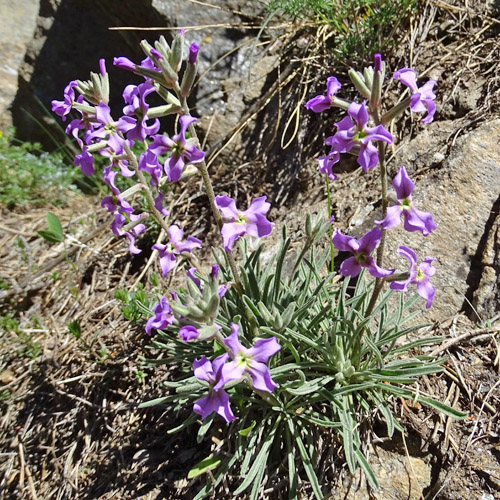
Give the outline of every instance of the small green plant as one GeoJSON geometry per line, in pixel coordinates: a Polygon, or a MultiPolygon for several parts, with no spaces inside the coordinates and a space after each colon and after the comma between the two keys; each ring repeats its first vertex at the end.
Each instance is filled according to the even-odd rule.
{"type": "Polygon", "coordinates": [[[7,331],[11,331],[15,333],[19,333],[19,321],[10,314],[6,314],[5,316],[0,316],[0,327],[5,330],[7,331]]]}
{"type": "Polygon", "coordinates": [[[67,191],[73,187],[74,176],[79,175],[73,166],[68,166],[59,154],[51,154],[42,151],[40,144],[34,143],[17,143],[12,139],[14,132],[12,128],[6,136],[0,132],[0,204],[12,210],[15,206],[24,205],[35,207],[46,205],[49,199],[52,205],[63,206],[67,203],[67,191]]]}
{"type": "Polygon", "coordinates": [[[339,2],[328,0],[270,0],[267,8],[269,12],[281,11],[294,18],[315,20],[330,26],[336,33],[334,53],[342,59],[351,59],[362,58],[397,42],[395,35],[398,27],[404,25],[416,10],[418,5],[418,0],[346,0],[339,2]]]}
{"type": "Polygon", "coordinates": [[[10,400],[12,394],[11,393],[8,389],[2,389],[4,390],[0,390],[0,402],[6,402],[10,400]]]}
{"type": "Polygon", "coordinates": [[[50,212],[47,215],[47,222],[49,230],[42,230],[38,231],[38,235],[51,243],[64,242],[64,235],[61,223],[57,216],[50,212]]]}
{"type": "MultiPolygon", "coordinates": [[[[419,87],[415,70],[401,67],[392,76],[412,93],[391,108],[382,100],[386,66],[380,54],[374,55],[374,66],[348,71],[361,103],[336,96],[343,84],[334,76],[327,77],[326,93],[309,99],[304,107],[318,114],[336,106],[348,112],[335,126],[335,134],[324,141],[331,151],[317,160],[320,172],[333,182],[336,178],[333,168],[347,152],[353,154],[367,175],[376,175],[380,182],[380,219],[373,221],[374,227],[358,239],[330,226],[335,223],[329,196],[329,221],[307,213],[302,249],[296,254],[284,226],[280,247],[249,249],[245,237],[260,238],[270,235],[275,225],[266,217],[271,205],[264,196],[255,197],[245,211],[236,200],[224,194],[216,195],[187,100],[196,79],[199,45],[191,44],[187,61],[183,66],[184,30],[169,45],[163,36],[152,46],[146,41],[140,43],[147,57],[139,66],[125,57],[114,58],[114,65],[146,77],[145,84],[127,86],[122,96],[128,104],[118,122],[112,118],[109,106],[109,79],[104,59],[88,82],[71,81],[64,90],[64,101],[53,100],[53,110],[63,118],[76,109],[82,116],[67,131],[78,138],[82,151],[74,160],[89,175],[96,173],[94,154],[112,160],[101,174],[113,193],[101,202],[115,217],[111,228],[116,236],[126,236],[131,254],[142,253],[135,243],[147,228],[142,221],[155,216],[165,237],[150,248],[157,253],[163,278],[186,260],[192,265],[203,242],[169,221],[170,214],[163,204],[162,179],[172,183],[192,180],[182,174],[195,164],[222,240],[222,250],[212,247],[215,261],[210,272],[189,267],[185,286],[172,291],[158,287],[155,307],[143,289],[116,291],[125,318],[135,322],[148,316],[144,329],[152,338],[152,366],[174,365],[164,396],[141,406],[169,403],[175,413],[191,406],[193,413],[169,433],[198,426],[197,439],[200,444],[215,426],[222,437],[216,448],[187,474],[201,483],[195,500],[218,495],[221,482],[234,498],[262,499],[264,488],[287,489],[290,500],[302,497],[305,483],[316,500],[324,498],[322,479],[325,468],[338,467],[341,454],[350,473],[362,469],[373,487],[378,483],[367,459],[367,432],[376,417],[385,422],[388,436],[403,430],[394,411],[393,399],[411,399],[451,417],[463,418],[467,415],[418,391],[419,378],[441,372],[443,360],[425,354],[420,348],[442,339],[418,337],[411,306],[421,296],[429,309],[435,297],[433,257],[419,259],[414,249],[400,244],[397,252],[408,261],[401,270],[385,268],[387,233],[403,223],[404,230],[427,236],[437,228],[431,214],[416,208],[411,198],[415,185],[403,165],[392,181],[396,199],[389,200],[386,147],[395,143],[389,124],[407,110],[424,114],[422,124],[431,123],[436,110],[433,79],[419,87]],[[159,135],[160,117],[178,114],[176,132],[159,135]],[[120,192],[115,181],[119,174],[137,179],[133,192],[120,192]],[[131,205],[131,195],[141,190],[149,202],[147,214],[131,205]],[[155,91],[167,104],[153,108],[143,99],[155,91]],[[144,151],[137,157],[130,149],[130,140],[143,142],[144,151]],[[334,249],[344,254],[338,273],[333,265],[334,249]],[[409,298],[404,293],[415,286],[417,295],[409,298]],[[324,249],[328,232],[331,247],[324,249]]],[[[108,356],[104,344],[98,354],[100,363],[108,356]]],[[[357,25],[365,11],[354,12],[357,25]]]]}
{"type": "Polygon", "coordinates": [[[144,290],[142,285],[138,285],[137,289],[131,292],[125,289],[116,290],[115,297],[121,304],[122,314],[126,320],[136,322],[141,319],[150,312],[151,301],[148,295],[144,290]]]}
{"type": "Polygon", "coordinates": [[[70,334],[77,339],[80,340],[82,336],[82,332],[80,323],[76,320],[71,320],[71,321],[67,323],[67,326],[70,334]]]}
{"type": "Polygon", "coordinates": [[[134,371],[134,375],[136,380],[138,384],[143,384],[148,375],[147,373],[142,370],[138,368],[135,368],[134,371]]]}

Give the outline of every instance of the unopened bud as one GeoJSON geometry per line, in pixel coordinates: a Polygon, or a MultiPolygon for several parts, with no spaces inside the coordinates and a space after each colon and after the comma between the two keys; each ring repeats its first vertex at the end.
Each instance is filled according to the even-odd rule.
{"type": "Polygon", "coordinates": [[[197,60],[199,49],[200,48],[198,44],[194,43],[192,43],[189,50],[189,56],[188,60],[189,64],[195,64],[197,60]]]}
{"type": "Polygon", "coordinates": [[[370,89],[368,88],[362,75],[358,72],[351,68],[348,72],[350,78],[352,82],[356,88],[361,94],[361,95],[367,99],[369,99],[371,95],[370,89]]]}
{"type": "Polygon", "coordinates": [[[172,68],[176,73],[179,71],[182,60],[183,54],[183,49],[184,39],[183,34],[180,33],[174,37],[170,54],[169,63],[172,68]]]}
{"type": "Polygon", "coordinates": [[[193,64],[188,62],[182,80],[180,89],[180,93],[182,97],[187,97],[190,93],[196,77],[197,71],[197,61],[193,64]]]}
{"type": "Polygon", "coordinates": [[[107,74],[105,62],[105,59],[100,59],[99,62],[99,64],[101,76],[105,76],[107,74]]]}

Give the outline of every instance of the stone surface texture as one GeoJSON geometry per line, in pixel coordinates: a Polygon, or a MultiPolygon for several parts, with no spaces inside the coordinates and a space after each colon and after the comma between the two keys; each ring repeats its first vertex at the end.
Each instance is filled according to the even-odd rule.
{"type": "MultiPolygon", "coordinates": [[[[439,259],[435,264],[437,272],[432,280],[437,290],[435,301],[427,315],[429,319],[441,319],[454,315],[457,311],[470,309],[469,302],[474,301],[474,306],[479,316],[476,320],[485,320],[492,317],[498,309],[498,278],[500,271],[498,256],[498,205],[500,194],[500,119],[483,124],[473,131],[459,138],[451,148],[450,153],[440,168],[431,171],[417,180],[413,198],[417,208],[431,212],[438,227],[432,234],[425,238],[419,233],[408,233],[400,227],[388,233],[389,248],[394,256],[398,245],[403,244],[414,248],[421,259],[428,255],[439,259]]],[[[419,151],[432,152],[440,134],[434,132],[441,124],[435,123],[416,138],[419,151]]],[[[405,267],[407,260],[402,258],[396,263],[405,267]]]]}
{"type": "Polygon", "coordinates": [[[11,117],[8,110],[17,92],[19,73],[28,45],[33,38],[36,29],[39,4],[38,0],[1,0],[0,5],[0,129],[12,125],[11,117]]]}
{"type": "Polygon", "coordinates": [[[350,486],[344,482],[340,490],[325,498],[329,500],[341,498],[347,500],[421,500],[423,490],[431,484],[431,467],[419,458],[401,455],[381,448],[376,448],[377,455],[369,461],[379,482],[380,488],[376,490],[370,489],[365,480],[361,479],[359,471],[355,476],[350,486]]]}

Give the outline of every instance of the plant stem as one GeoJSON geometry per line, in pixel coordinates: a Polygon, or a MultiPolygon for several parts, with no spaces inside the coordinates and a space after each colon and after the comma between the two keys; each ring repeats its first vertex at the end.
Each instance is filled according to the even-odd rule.
{"type": "MultiPolygon", "coordinates": [[[[220,213],[215,204],[215,193],[208,173],[208,169],[205,161],[203,160],[196,165],[201,175],[209,201],[209,203],[219,231],[222,229],[223,221],[220,213]]],[[[228,262],[232,272],[235,283],[235,287],[241,296],[243,292],[243,287],[235,259],[230,252],[225,251],[228,262]]],[[[187,105],[186,98],[180,96],[180,89],[175,89],[180,99],[182,109],[185,114],[189,114],[189,108],[187,105]]],[[[188,129],[198,148],[200,148],[200,142],[193,124],[191,124],[188,129]]]]}
{"type": "Polygon", "coordinates": [[[133,169],[137,173],[139,180],[143,187],[143,190],[147,198],[150,210],[164,231],[168,234],[169,227],[165,221],[163,215],[156,209],[154,200],[150,191],[148,185],[147,181],[142,171],[139,170],[138,165],[137,159],[135,155],[130,149],[126,141],[124,141],[124,148],[126,152],[128,158],[133,169]]]}
{"type": "MultiPolygon", "coordinates": [[[[327,173],[326,178],[327,197],[328,203],[328,216],[331,221],[332,213],[331,197],[330,188],[329,177],[327,173]]],[[[331,224],[330,226],[329,232],[330,234],[330,243],[331,259],[331,263],[330,270],[333,274],[334,270],[334,247],[332,239],[333,237],[333,228],[331,224]]]]}
{"type": "MultiPolygon", "coordinates": [[[[386,147],[385,143],[378,141],[378,147],[380,171],[382,206],[382,212],[383,214],[382,218],[385,218],[387,214],[388,199],[387,198],[387,171],[385,163],[385,151],[386,147]]],[[[374,308],[385,281],[381,278],[376,278],[374,290],[367,309],[365,313],[365,317],[371,314],[374,308]]],[[[377,259],[376,257],[377,266],[383,267],[383,262],[385,245],[386,229],[381,229],[381,239],[377,251],[377,259]]],[[[378,114],[376,114],[376,124],[378,121],[378,114]]]]}

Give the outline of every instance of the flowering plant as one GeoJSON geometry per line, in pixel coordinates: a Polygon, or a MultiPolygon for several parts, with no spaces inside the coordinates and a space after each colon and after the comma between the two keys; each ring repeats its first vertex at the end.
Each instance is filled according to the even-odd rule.
{"type": "Polygon", "coordinates": [[[159,240],[153,245],[163,277],[187,261],[186,284],[174,291],[159,290],[153,310],[145,306],[145,330],[163,362],[177,365],[178,379],[164,382],[168,394],[141,406],[166,403],[178,414],[191,413],[172,433],[198,425],[198,441],[202,442],[214,421],[226,423],[223,439],[210,455],[187,474],[191,477],[209,475],[194,499],[208,497],[223,480],[234,485],[234,497],[250,489],[250,498],[257,499],[265,485],[278,488],[279,474],[287,473],[289,498],[297,498],[301,489],[310,488],[318,500],[325,494],[318,478],[336,459],[316,443],[330,439],[333,431],[339,437],[350,473],[361,467],[373,485],[378,484],[364,453],[367,447],[359,426],[380,412],[390,434],[402,429],[391,409],[392,397],[412,398],[457,418],[465,415],[412,389],[411,385],[422,375],[440,372],[442,363],[411,350],[439,340],[426,338],[400,344],[396,341],[420,327],[407,325],[414,315],[407,312],[418,296],[406,300],[402,293],[395,313],[389,306],[389,299],[396,291],[405,292],[413,283],[430,308],[436,290],[429,279],[436,272],[429,256],[417,268],[417,255],[410,247],[400,246],[398,251],[410,261],[410,269],[404,273],[383,267],[385,233],[398,225],[403,215],[405,229],[428,235],[436,228],[431,215],[414,208],[411,196],[414,185],[403,166],[393,181],[398,203],[388,208],[385,146],[394,140],[385,126],[409,107],[415,112],[428,112],[424,121],[431,122],[435,109],[431,83],[418,88],[413,70],[404,69],[394,74],[413,94],[382,115],[380,102],[385,66],[378,54],[363,74],[351,69],[350,75],[364,102],[349,102],[336,96],[342,86],[334,76],[327,79],[327,94],[310,99],[305,107],[319,113],[338,106],[348,113],[336,126],[336,133],[325,140],[331,151],[319,159],[319,167],[328,182],[335,179],[333,168],[345,153],[355,154],[365,172],[377,172],[381,179],[383,218],[359,240],[335,230],[330,244],[352,255],[340,264],[340,276],[335,273],[330,252],[321,249],[321,241],[332,228],[333,218],[326,221],[308,214],[305,223],[306,240],[297,256],[289,251],[291,241],[284,226],[280,246],[268,263],[264,260],[263,244],[250,251],[245,236],[257,239],[271,234],[274,224],[267,219],[270,206],[265,196],[256,197],[245,211],[237,208],[236,201],[223,193],[216,196],[187,102],[196,75],[199,46],[192,44],[184,63],[184,32],[180,32],[169,45],[163,37],[152,46],[143,40],[142,45],[146,57],[139,65],[123,57],[114,58],[114,65],[144,77],[144,83],[125,87],[123,115],[116,121],[110,112],[108,72],[102,59],[99,74],[92,74],[90,82],[70,81],[64,92],[64,101],[53,101],[53,111],[65,121],[72,110],[79,114],[66,128],[82,148],[75,161],[86,175],[95,174],[94,154],[110,159],[101,173],[111,192],[101,203],[114,217],[111,230],[118,236],[127,236],[130,252],[141,253],[140,235],[147,229],[143,221],[154,216],[162,229],[159,240]],[[169,221],[172,215],[164,208],[165,186],[185,180],[187,166],[192,165],[202,178],[224,249],[214,251],[215,262],[209,272],[192,266],[193,255],[204,243],[169,221]],[[178,129],[169,135],[160,132],[161,117],[176,114],[178,129]],[[114,182],[118,176],[134,178],[138,183],[123,193],[114,182]],[[167,104],[151,108],[146,99],[156,92],[167,104]],[[147,199],[147,210],[138,208],[133,196],[140,190],[147,199]],[[138,156],[131,150],[143,145],[138,156]],[[349,279],[358,277],[354,287],[349,279]]]}

